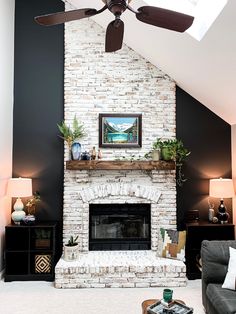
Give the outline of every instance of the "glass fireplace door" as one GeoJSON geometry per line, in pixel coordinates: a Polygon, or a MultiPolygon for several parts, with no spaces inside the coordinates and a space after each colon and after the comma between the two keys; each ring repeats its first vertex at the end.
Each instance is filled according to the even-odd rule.
{"type": "Polygon", "coordinates": [[[150,249],[150,204],[90,204],[90,214],[89,231],[90,235],[89,248],[91,250],[131,250],[150,249]]]}

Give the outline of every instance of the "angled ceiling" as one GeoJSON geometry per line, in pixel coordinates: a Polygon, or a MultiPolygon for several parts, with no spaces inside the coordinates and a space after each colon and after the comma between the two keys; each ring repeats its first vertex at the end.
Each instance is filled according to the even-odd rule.
{"type": "MultiPolygon", "coordinates": [[[[203,39],[199,42],[186,33],[177,33],[145,24],[137,20],[134,14],[127,10],[122,16],[122,19],[125,23],[125,33],[124,42],[130,47],[174,79],[179,86],[231,125],[236,124],[236,37],[235,33],[236,25],[236,20],[235,16],[236,8],[236,0],[228,0],[228,2],[223,10],[211,27],[203,39]]],[[[76,8],[84,8],[88,7],[100,9],[103,5],[102,0],[67,0],[76,8]]],[[[106,28],[109,22],[113,20],[113,16],[108,10],[93,18],[97,23],[106,28]]],[[[146,4],[140,0],[132,0],[131,6],[136,9],[146,4]]]]}

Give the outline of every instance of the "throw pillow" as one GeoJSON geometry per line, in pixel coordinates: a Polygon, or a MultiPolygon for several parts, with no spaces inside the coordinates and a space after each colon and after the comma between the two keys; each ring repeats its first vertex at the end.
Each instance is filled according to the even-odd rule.
{"type": "Polygon", "coordinates": [[[179,231],[172,229],[168,229],[160,228],[160,230],[162,241],[162,251],[161,256],[163,257],[181,260],[181,261],[185,261],[185,249],[186,235],[186,231],[179,231]]]}
{"type": "Polygon", "coordinates": [[[229,259],[228,270],[223,284],[222,287],[223,288],[234,290],[236,290],[236,266],[235,268],[236,262],[236,249],[229,247],[230,258],[229,259]]]}

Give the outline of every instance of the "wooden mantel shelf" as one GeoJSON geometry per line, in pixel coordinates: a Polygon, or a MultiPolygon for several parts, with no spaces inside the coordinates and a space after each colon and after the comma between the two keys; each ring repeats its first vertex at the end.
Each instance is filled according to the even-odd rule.
{"type": "Polygon", "coordinates": [[[171,170],[175,169],[175,165],[174,162],[158,161],[126,161],[104,160],[92,160],[88,161],[82,160],[71,160],[66,162],[66,169],[69,170],[150,170],[148,171],[155,170],[171,170]]]}

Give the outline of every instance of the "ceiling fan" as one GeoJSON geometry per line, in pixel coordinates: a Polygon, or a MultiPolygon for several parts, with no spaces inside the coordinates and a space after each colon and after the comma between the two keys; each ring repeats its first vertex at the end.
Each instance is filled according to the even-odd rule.
{"type": "Polygon", "coordinates": [[[152,6],[143,6],[135,10],[128,4],[133,0],[102,0],[105,4],[100,10],[89,8],[79,9],[75,10],[44,15],[35,17],[35,21],[40,25],[49,26],[60,24],[93,16],[101,13],[107,9],[114,14],[115,18],[107,27],[106,33],[105,52],[113,52],[121,49],[123,41],[124,29],[124,23],[121,19],[122,13],[127,9],[134,13],[139,21],[159,27],[179,32],[183,32],[193,24],[194,17],[181,13],[165,9],[152,6]]]}

